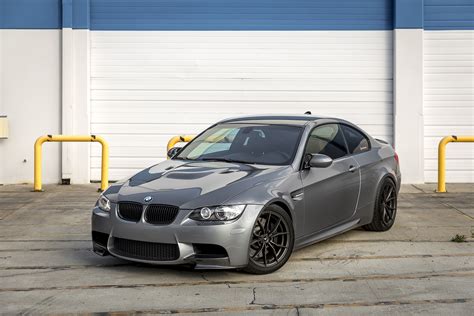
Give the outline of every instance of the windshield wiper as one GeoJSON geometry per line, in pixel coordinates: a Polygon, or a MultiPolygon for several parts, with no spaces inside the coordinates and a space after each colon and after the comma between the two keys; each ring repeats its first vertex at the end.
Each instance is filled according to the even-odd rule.
{"type": "Polygon", "coordinates": [[[205,157],[197,160],[206,161],[214,161],[234,163],[255,164],[256,163],[246,161],[230,159],[226,158],[215,158],[205,157]]]}
{"type": "Polygon", "coordinates": [[[197,159],[186,158],[180,157],[173,157],[172,160],[180,160],[193,161],[197,161],[197,159]]]}

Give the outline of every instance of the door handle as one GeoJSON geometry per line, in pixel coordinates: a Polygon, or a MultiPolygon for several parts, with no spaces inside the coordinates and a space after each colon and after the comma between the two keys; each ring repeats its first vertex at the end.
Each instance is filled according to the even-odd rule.
{"type": "Polygon", "coordinates": [[[359,167],[355,166],[351,165],[349,168],[349,172],[355,172],[358,168],[359,167]]]}

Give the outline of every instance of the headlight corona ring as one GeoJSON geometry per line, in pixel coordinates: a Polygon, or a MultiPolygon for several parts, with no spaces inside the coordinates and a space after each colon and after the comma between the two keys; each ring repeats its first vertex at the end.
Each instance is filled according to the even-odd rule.
{"type": "Polygon", "coordinates": [[[107,212],[110,212],[111,208],[110,201],[108,198],[103,195],[101,195],[98,200],[97,204],[100,209],[107,212]]]}

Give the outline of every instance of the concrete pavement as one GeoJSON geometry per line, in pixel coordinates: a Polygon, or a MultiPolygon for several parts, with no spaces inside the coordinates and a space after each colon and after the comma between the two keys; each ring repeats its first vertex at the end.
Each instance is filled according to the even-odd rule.
{"type": "Polygon", "coordinates": [[[73,186],[46,186],[43,193],[30,192],[31,186],[0,186],[0,312],[8,314],[81,313],[151,313],[215,314],[300,315],[326,314],[335,315],[382,313],[435,314],[451,314],[472,315],[474,306],[474,185],[448,185],[448,193],[436,194],[434,185],[403,186],[400,198],[396,225],[387,233],[376,233],[356,230],[295,252],[283,269],[271,275],[255,276],[233,271],[194,271],[179,267],[160,267],[131,263],[110,257],[98,257],[90,250],[90,209],[98,196],[95,185],[73,186]],[[468,242],[456,243],[450,241],[455,234],[465,235],[468,242]]]}

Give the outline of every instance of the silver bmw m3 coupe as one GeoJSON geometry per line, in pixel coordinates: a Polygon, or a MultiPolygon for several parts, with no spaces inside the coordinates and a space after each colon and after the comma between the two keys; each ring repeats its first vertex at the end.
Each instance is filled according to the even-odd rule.
{"type": "Polygon", "coordinates": [[[111,185],[99,198],[92,212],[92,230],[93,248],[96,254],[113,256],[134,261],[156,264],[191,264],[199,268],[242,268],[247,272],[260,274],[274,272],[285,264],[294,250],[358,227],[371,231],[387,231],[394,224],[397,208],[397,198],[401,178],[397,154],[387,142],[373,138],[356,126],[344,120],[302,115],[298,116],[252,116],[223,120],[208,128],[183,148],[172,148],[169,152],[170,159],[143,170],[125,181],[111,185]]]}

